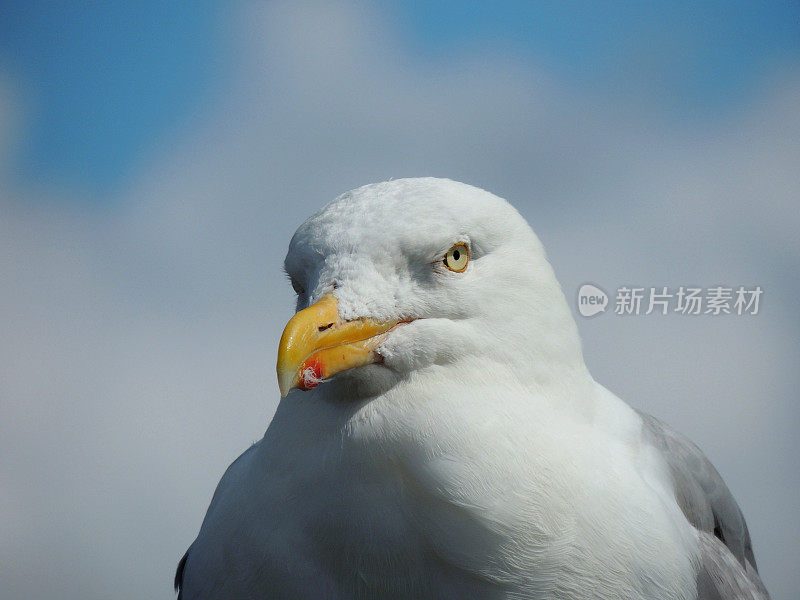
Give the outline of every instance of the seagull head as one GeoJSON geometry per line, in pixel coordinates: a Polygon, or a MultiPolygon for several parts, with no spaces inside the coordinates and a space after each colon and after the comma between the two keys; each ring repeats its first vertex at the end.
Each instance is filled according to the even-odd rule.
{"type": "Polygon", "coordinates": [[[585,369],[574,320],[539,240],[519,213],[507,202],[483,190],[442,178],[400,179],[366,186],[343,194],[305,221],[293,235],[284,266],[297,294],[297,312],[287,323],[279,345],[277,373],[282,397],[294,390],[305,391],[325,382],[325,388],[350,398],[378,393],[402,381],[434,375],[447,367],[462,380],[477,376],[490,364],[494,373],[528,386],[543,386],[585,369]]]}

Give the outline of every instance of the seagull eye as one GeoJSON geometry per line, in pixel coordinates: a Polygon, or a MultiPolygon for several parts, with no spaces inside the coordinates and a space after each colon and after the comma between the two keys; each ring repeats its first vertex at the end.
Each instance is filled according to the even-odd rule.
{"type": "Polygon", "coordinates": [[[443,260],[445,267],[454,272],[460,273],[465,271],[466,268],[469,261],[469,249],[467,245],[463,243],[459,243],[452,246],[445,255],[443,260]]]}

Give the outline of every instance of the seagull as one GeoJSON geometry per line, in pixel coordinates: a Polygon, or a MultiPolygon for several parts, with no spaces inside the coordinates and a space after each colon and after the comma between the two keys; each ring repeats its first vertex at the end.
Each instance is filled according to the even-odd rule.
{"type": "Polygon", "coordinates": [[[748,529],[738,505],[715,468],[692,442],[653,417],[636,411],[594,380],[585,366],[575,321],[541,244],[523,217],[506,201],[481,189],[445,179],[413,178],[367,185],[340,196],[301,224],[290,243],[284,267],[297,294],[297,312],[288,321],[278,347],[277,378],[282,399],[264,436],[231,464],[218,485],[198,535],[179,564],[175,580],[180,600],[265,598],[298,599],[551,599],[768,600],[757,569],[748,529]]]}

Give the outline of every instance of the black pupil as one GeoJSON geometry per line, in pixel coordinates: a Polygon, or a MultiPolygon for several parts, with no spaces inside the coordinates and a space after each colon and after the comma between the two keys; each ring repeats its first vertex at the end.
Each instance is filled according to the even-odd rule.
{"type": "Polygon", "coordinates": [[[458,261],[460,257],[460,253],[459,250],[454,250],[453,252],[453,256],[454,260],[458,261]]]}

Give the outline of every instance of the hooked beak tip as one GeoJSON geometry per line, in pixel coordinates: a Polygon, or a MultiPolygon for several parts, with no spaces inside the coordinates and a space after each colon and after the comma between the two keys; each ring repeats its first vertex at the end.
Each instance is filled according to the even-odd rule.
{"type": "Polygon", "coordinates": [[[295,373],[290,371],[285,371],[278,374],[278,381],[280,393],[282,398],[287,396],[287,395],[297,384],[297,378],[295,373]]]}

